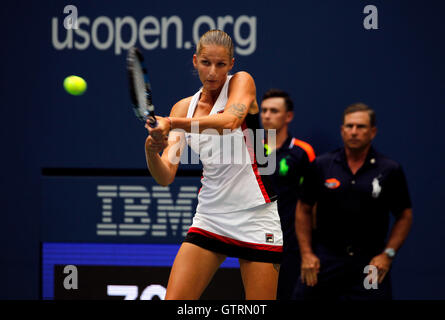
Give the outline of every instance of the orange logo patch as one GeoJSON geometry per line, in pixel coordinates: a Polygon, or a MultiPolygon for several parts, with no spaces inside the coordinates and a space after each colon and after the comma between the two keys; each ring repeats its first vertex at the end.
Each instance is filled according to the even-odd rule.
{"type": "Polygon", "coordinates": [[[339,187],[340,185],[340,181],[335,178],[329,178],[331,179],[326,179],[325,184],[326,187],[330,189],[335,189],[339,187]]]}

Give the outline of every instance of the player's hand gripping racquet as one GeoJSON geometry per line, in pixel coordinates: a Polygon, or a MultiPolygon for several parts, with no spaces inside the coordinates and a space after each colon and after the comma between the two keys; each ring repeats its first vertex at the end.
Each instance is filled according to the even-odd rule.
{"type": "Polygon", "coordinates": [[[129,81],[130,94],[133,105],[133,109],[138,119],[144,122],[148,120],[151,127],[156,127],[157,123],[154,112],[154,107],[152,101],[152,95],[151,86],[148,75],[143,56],[139,49],[134,46],[127,51],[127,70],[129,81]]]}

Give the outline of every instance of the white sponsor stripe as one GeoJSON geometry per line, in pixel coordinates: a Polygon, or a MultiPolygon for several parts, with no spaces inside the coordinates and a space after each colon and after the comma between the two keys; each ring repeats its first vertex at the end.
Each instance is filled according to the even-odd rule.
{"type": "Polygon", "coordinates": [[[106,235],[113,236],[117,235],[117,232],[116,231],[112,231],[98,230],[97,233],[97,235],[106,235]]]}
{"type": "Polygon", "coordinates": [[[197,194],[193,193],[179,193],[178,197],[181,198],[197,198],[197,194]]]}
{"type": "Polygon", "coordinates": [[[158,214],[158,217],[166,217],[166,212],[158,212],[157,216],[158,214]]]}
{"type": "Polygon", "coordinates": [[[142,236],[146,234],[146,231],[130,231],[127,230],[123,231],[119,231],[119,235],[124,236],[142,236]]]}
{"type": "Polygon", "coordinates": [[[141,186],[133,186],[125,185],[121,185],[120,187],[119,185],[119,190],[122,191],[140,191],[145,192],[148,190],[145,187],[141,186]]]}
{"type": "Polygon", "coordinates": [[[112,215],[112,211],[102,211],[102,214],[106,216],[111,216],[112,215]]]}
{"type": "Polygon", "coordinates": [[[102,218],[102,222],[105,223],[111,223],[112,221],[112,219],[110,218],[104,218],[106,217],[102,218]]]}
{"type": "Polygon", "coordinates": [[[173,201],[170,199],[161,199],[157,200],[158,204],[173,204],[173,201]]]}
{"type": "Polygon", "coordinates": [[[148,213],[147,212],[133,211],[125,211],[125,216],[130,217],[148,217],[148,213]]]}
{"type": "Polygon", "coordinates": [[[124,218],[124,222],[127,223],[134,223],[134,218],[124,218]]]}
{"type": "Polygon", "coordinates": [[[144,204],[150,204],[151,202],[151,200],[149,199],[141,199],[141,203],[144,204]]]}
{"type": "Polygon", "coordinates": [[[104,210],[111,210],[112,208],[112,206],[110,205],[103,205],[102,208],[104,210]]]}
{"type": "Polygon", "coordinates": [[[176,210],[182,211],[184,210],[188,211],[192,210],[192,207],[190,206],[158,206],[158,210],[169,210],[167,211],[176,210]]]}
{"type": "Polygon", "coordinates": [[[152,226],[153,230],[164,230],[166,229],[166,225],[154,225],[152,226]]]}
{"type": "Polygon", "coordinates": [[[193,186],[181,186],[180,189],[181,192],[185,192],[189,191],[193,192],[197,192],[198,188],[197,190],[197,187],[193,186]]]}
{"type": "Polygon", "coordinates": [[[148,206],[146,205],[125,205],[125,210],[147,210],[148,208],[148,206]]]}
{"type": "Polygon", "coordinates": [[[141,223],[149,223],[152,221],[148,218],[143,218],[139,221],[141,221],[141,223]]]}
{"type": "Polygon", "coordinates": [[[163,237],[167,235],[165,231],[152,231],[152,236],[156,236],[163,237]]]}
{"type": "Polygon", "coordinates": [[[157,221],[157,223],[161,224],[164,223],[164,224],[168,222],[167,221],[165,218],[158,218],[157,221]]]}
{"type": "Polygon", "coordinates": [[[127,198],[146,198],[150,196],[150,193],[146,192],[136,192],[138,193],[132,192],[120,192],[119,195],[120,197],[127,198]]]}
{"type": "Polygon", "coordinates": [[[134,203],[134,199],[126,199],[123,201],[127,204],[133,204],[134,203]]]}
{"type": "Polygon", "coordinates": [[[102,202],[105,203],[112,203],[112,199],[110,198],[102,198],[102,202]]]}
{"type": "Polygon", "coordinates": [[[99,197],[117,197],[117,192],[98,192],[97,195],[99,197]]]}
{"type": "Polygon", "coordinates": [[[176,204],[192,204],[192,200],[188,199],[178,199],[176,202],[176,204]]]}
{"type": "Polygon", "coordinates": [[[152,194],[154,198],[171,198],[171,194],[169,193],[154,193],[152,194]]]}
{"type": "Polygon", "coordinates": [[[100,229],[116,229],[117,227],[117,225],[115,224],[103,224],[99,223],[98,225],[97,223],[97,228],[100,229]]]}
{"type": "Polygon", "coordinates": [[[151,227],[148,225],[132,224],[119,224],[119,228],[122,229],[140,229],[147,230],[151,227]]]}
{"type": "Polygon", "coordinates": [[[168,212],[168,217],[180,217],[181,215],[181,213],[179,212],[168,212]]]}
{"type": "Polygon", "coordinates": [[[168,187],[158,186],[153,186],[152,189],[152,191],[169,191],[169,187],[167,186],[168,187]]]}
{"type": "Polygon", "coordinates": [[[117,186],[115,185],[98,185],[97,188],[98,191],[117,191],[117,186]]]}

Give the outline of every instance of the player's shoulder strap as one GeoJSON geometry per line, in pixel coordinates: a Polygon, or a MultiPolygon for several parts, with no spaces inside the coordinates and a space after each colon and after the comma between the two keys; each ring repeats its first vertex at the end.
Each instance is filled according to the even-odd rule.
{"type": "Polygon", "coordinates": [[[192,96],[189,101],[187,114],[186,117],[188,118],[192,118],[195,110],[197,106],[201,95],[202,89],[202,88],[192,96]]]}

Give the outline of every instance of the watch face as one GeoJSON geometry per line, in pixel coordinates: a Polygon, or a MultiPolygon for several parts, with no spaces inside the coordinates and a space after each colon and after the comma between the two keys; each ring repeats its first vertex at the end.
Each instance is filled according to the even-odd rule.
{"type": "Polygon", "coordinates": [[[395,255],[395,250],[391,248],[389,248],[385,250],[385,253],[388,257],[393,258],[395,255]]]}

